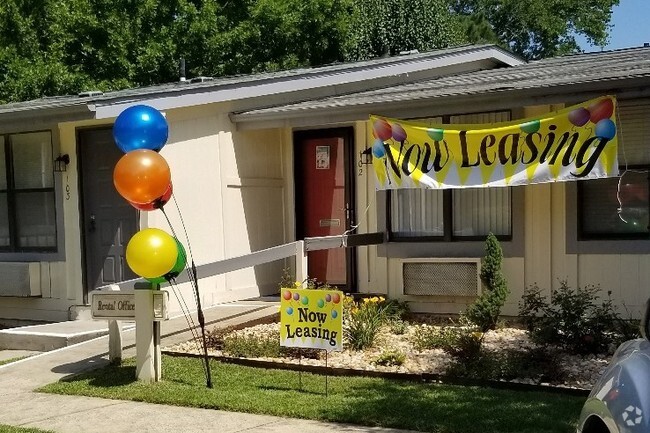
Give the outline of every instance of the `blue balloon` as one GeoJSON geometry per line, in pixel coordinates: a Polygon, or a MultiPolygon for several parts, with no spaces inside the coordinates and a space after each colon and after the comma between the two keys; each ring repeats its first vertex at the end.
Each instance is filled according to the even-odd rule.
{"type": "Polygon", "coordinates": [[[158,151],[164,146],[168,138],[168,125],[166,120],[162,114],[155,108],[145,105],[137,105],[128,108],[121,112],[117,118],[113,127],[113,136],[117,145],[123,152],[127,153],[133,150],[142,149],[146,149],[158,151]]]}
{"type": "Polygon", "coordinates": [[[293,313],[293,309],[292,307],[288,307],[286,310],[286,312],[288,315],[292,315],[293,313]]]}
{"type": "Polygon", "coordinates": [[[376,139],[374,143],[372,148],[372,152],[374,157],[379,159],[384,157],[386,153],[384,145],[384,142],[380,139],[376,139]]]}
{"type": "Polygon", "coordinates": [[[595,130],[595,136],[609,140],[614,138],[616,134],[616,125],[612,120],[608,119],[604,119],[599,121],[596,125],[595,130]]]}
{"type": "Polygon", "coordinates": [[[337,310],[336,312],[335,310],[331,312],[332,319],[333,317],[334,319],[337,318],[338,315],[337,310]]]}

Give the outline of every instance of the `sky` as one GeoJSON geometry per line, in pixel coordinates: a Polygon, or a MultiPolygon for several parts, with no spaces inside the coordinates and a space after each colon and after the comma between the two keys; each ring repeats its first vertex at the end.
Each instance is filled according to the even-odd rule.
{"type": "MultiPolygon", "coordinates": [[[[607,50],[632,47],[642,47],[644,42],[650,43],[650,27],[647,22],[650,18],[650,0],[620,0],[620,5],[613,8],[612,22],[613,26],[610,33],[609,44],[604,48],[607,50]]],[[[598,51],[602,48],[592,46],[587,43],[586,39],[582,37],[577,38],[578,43],[585,52],[598,51]]]]}

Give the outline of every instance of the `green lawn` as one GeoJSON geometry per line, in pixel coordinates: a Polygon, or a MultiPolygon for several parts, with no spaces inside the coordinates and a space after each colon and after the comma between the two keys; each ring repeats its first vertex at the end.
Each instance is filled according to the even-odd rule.
{"type": "Polygon", "coordinates": [[[0,425],[0,433],[47,433],[49,432],[43,430],[31,428],[26,428],[16,427],[5,425],[0,425]]]}
{"type": "MultiPolygon", "coordinates": [[[[17,361],[24,358],[25,357],[18,357],[16,358],[12,358],[4,360],[0,360],[0,366],[6,364],[17,361]]],[[[1,433],[3,431],[1,430],[0,430],[1,433]]]]}
{"type": "Polygon", "coordinates": [[[376,378],[350,377],[329,377],[329,395],[325,396],[325,377],[303,373],[301,390],[298,372],[260,369],[213,362],[211,368],[213,374],[214,390],[206,389],[201,361],[197,359],[163,356],[163,382],[147,385],[134,380],[135,371],[134,360],[128,360],[122,367],[110,366],[46,386],[39,390],[45,392],[82,395],[174,405],[189,406],[329,421],[447,433],[464,433],[515,432],[520,433],[575,432],[575,426],[584,398],[536,392],[519,392],[476,387],[468,387],[395,381],[376,378]]]}

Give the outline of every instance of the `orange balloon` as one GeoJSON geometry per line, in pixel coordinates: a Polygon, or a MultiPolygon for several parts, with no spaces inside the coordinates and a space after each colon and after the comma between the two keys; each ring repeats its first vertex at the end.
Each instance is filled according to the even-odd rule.
{"type": "Polygon", "coordinates": [[[129,152],[122,156],[116,165],[114,171],[114,185],[121,196],[131,203],[142,204],[150,203],[164,195],[170,185],[171,179],[170,169],[166,161],[161,155],[154,151],[145,149],[137,149],[129,152]]]}

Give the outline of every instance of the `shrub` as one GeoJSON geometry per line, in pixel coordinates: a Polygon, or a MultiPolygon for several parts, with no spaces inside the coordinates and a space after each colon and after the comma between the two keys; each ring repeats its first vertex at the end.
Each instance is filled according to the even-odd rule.
{"type": "Polygon", "coordinates": [[[501,267],[503,255],[501,247],[495,235],[491,233],[487,237],[485,246],[486,254],[481,267],[481,278],[486,288],[478,299],[471,305],[470,305],[465,313],[469,320],[477,326],[483,332],[493,329],[495,329],[500,311],[506,300],[509,293],[507,282],[501,271],[501,267]]]}
{"type": "Polygon", "coordinates": [[[282,269],[282,274],[280,280],[278,284],[278,291],[280,294],[283,288],[287,288],[294,287],[295,282],[293,277],[290,271],[290,268],[286,267],[282,269]]]}
{"type": "Polygon", "coordinates": [[[401,303],[395,300],[388,301],[381,297],[372,297],[366,298],[356,301],[350,296],[345,296],[343,306],[344,310],[343,319],[343,334],[350,348],[354,350],[362,350],[373,345],[382,325],[384,325],[405,313],[405,303],[401,303]]]}
{"type": "Polygon", "coordinates": [[[584,354],[589,353],[603,353],[625,340],[636,336],[631,322],[623,320],[616,311],[611,300],[599,301],[599,288],[595,286],[587,286],[575,289],[570,288],[566,281],[561,281],[560,287],[551,294],[550,301],[541,294],[541,290],[536,285],[525,289],[519,312],[534,342],[544,345],[557,345],[572,353],[584,354]]]}
{"type": "Polygon", "coordinates": [[[439,348],[458,359],[463,360],[475,359],[480,355],[483,337],[483,333],[469,323],[467,318],[462,316],[458,325],[438,327],[424,325],[417,327],[411,339],[412,343],[417,350],[432,349],[439,348]]]}
{"type": "Polygon", "coordinates": [[[450,375],[489,380],[531,379],[538,383],[549,382],[560,382],[566,380],[567,374],[563,367],[557,351],[549,350],[545,348],[535,348],[526,350],[509,350],[501,353],[488,351],[484,351],[478,356],[472,359],[456,360],[447,367],[446,373],[450,375]]]}
{"type": "Polygon", "coordinates": [[[385,350],[373,361],[376,365],[389,366],[402,366],[406,359],[406,354],[396,349],[392,349],[390,350],[385,350]]]}
{"type": "Polygon", "coordinates": [[[355,301],[350,297],[346,295],[344,306],[345,309],[343,317],[343,335],[351,349],[356,350],[362,350],[373,345],[380,328],[385,321],[384,312],[384,308],[380,305],[384,302],[384,298],[366,298],[359,302],[355,301]]]}
{"type": "Polygon", "coordinates": [[[272,358],[286,357],[291,358],[301,358],[319,359],[321,355],[321,351],[314,349],[297,348],[280,346],[280,342],[279,330],[273,330],[264,334],[256,333],[252,333],[245,329],[236,331],[230,330],[226,330],[222,338],[220,346],[224,354],[229,356],[247,358],[257,358],[261,357],[272,358]]]}
{"type": "Polygon", "coordinates": [[[402,335],[406,333],[408,329],[408,323],[402,320],[398,319],[396,320],[392,320],[389,324],[390,330],[393,334],[398,335],[402,335]]]}
{"type": "Polygon", "coordinates": [[[229,356],[250,358],[269,357],[275,358],[281,356],[279,340],[279,331],[277,336],[273,335],[262,336],[242,335],[235,333],[230,334],[224,338],[224,343],[223,352],[229,356]]]}

